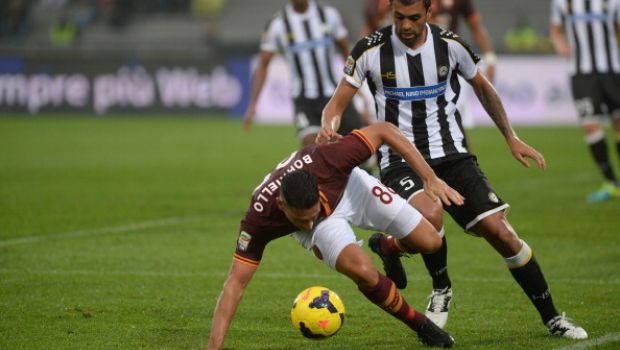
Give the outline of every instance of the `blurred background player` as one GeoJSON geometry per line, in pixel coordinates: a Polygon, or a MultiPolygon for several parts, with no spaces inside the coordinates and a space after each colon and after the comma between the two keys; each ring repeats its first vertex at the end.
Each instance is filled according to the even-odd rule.
{"type": "MultiPolygon", "coordinates": [[[[344,25],[340,13],[333,7],[321,5],[312,0],[291,0],[281,11],[275,14],[268,24],[262,38],[259,61],[254,77],[249,105],[244,117],[244,128],[249,132],[256,113],[256,106],[266,79],[269,64],[275,54],[280,51],[285,55],[295,80],[293,93],[295,113],[294,121],[298,137],[303,145],[313,144],[320,127],[322,110],[335,90],[340,74],[333,69],[336,56],[336,47],[344,58],[349,53],[348,31],[344,25]]],[[[351,106],[343,114],[343,135],[362,126],[361,116],[351,106]]]]}
{"type": "Polygon", "coordinates": [[[377,30],[391,24],[392,20],[389,0],[367,0],[364,9],[364,17],[365,21],[361,29],[361,37],[367,36],[377,30]]]}
{"type": "MultiPolygon", "coordinates": [[[[485,76],[493,83],[495,76],[495,65],[497,60],[490,37],[487,30],[482,21],[482,17],[479,11],[475,8],[472,0],[432,0],[430,22],[458,34],[459,32],[460,19],[463,18],[470,31],[473,40],[482,55],[482,60],[485,67],[484,72],[485,76]]],[[[472,94],[471,86],[459,77],[462,90],[457,105],[461,115],[462,123],[464,128],[472,128],[475,124],[471,108],[466,102],[472,94]]]]}
{"type": "Polygon", "coordinates": [[[620,40],[620,0],[553,0],[551,7],[551,39],[555,49],[559,55],[570,59],[571,86],[574,100],[589,149],[605,181],[601,188],[588,196],[588,201],[595,202],[607,200],[613,197],[620,198],[620,184],[611,163],[603,129],[600,123],[605,116],[611,116],[616,142],[616,150],[620,156],[620,68],[618,40],[620,40]]]}

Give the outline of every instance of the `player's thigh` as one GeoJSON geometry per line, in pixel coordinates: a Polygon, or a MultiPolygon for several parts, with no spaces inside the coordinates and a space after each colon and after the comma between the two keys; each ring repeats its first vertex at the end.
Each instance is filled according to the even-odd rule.
{"type": "Polygon", "coordinates": [[[478,164],[474,156],[450,161],[445,163],[435,169],[439,177],[443,179],[447,184],[459,192],[465,199],[465,203],[461,206],[447,206],[444,208],[459,225],[467,232],[471,233],[470,229],[483,219],[497,212],[506,210],[509,206],[498,196],[478,164]]]}
{"type": "MultiPolygon", "coordinates": [[[[346,218],[336,216],[332,215],[319,223],[311,233],[305,233],[311,235],[309,246],[313,249],[318,249],[318,254],[325,264],[331,268],[335,269],[338,257],[346,246],[353,244],[357,245],[356,237],[354,232],[346,218]]],[[[304,235],[303,232],[296,232],[295,236],[304,235]]],[[[304,246],[308,249],[308,244],[304,246]]]]}
{"type": "Polygon", "coordinates": [[[384,184],[391,188],[418,210],[428,220],[440,231],[443,224],[443,211],[441,203],[433,200],[424,193],[423,183],[421,179],[411,168],[403,166],[381,174],[381,179],[384,184]]]}
{"type": "Polygon", "coordinates": [[[604,89],[598,76],[593,74],[589,74],[585,75],[576,75],[571,78],[571,88],[575,106],[582,124],[589,124],[598,122],[603,115],[602,107],[604,99],[604,89]]]}
{"type": "MultiPolygon", "coordinates": [[[[402,238],[409,234],[418,224],[422,218],[421,214],[390,188],[381,183],[379,180],[369,175],[364,171],[356,167],[351,174],[341,202],[348,203],[350,208],[348,218],[354,225],[362,228],[388,232],[398,238],[402,238]]],[[[337,208],[334,213],[338,212],[340,208],[337,208]]],[[[341,207],[340,203],[337,207],[341,207]]]]}

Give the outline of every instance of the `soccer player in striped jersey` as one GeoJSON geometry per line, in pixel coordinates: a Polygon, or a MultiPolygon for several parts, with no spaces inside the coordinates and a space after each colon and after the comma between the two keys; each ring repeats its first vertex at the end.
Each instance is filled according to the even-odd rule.
{"type": "MultiPolygon", "coordinates": [[[[294,121],[298,137],[303,145],[313,144],[320,127],[322,110],[334,91],[340,74],[333,69],[337,50],[345,57],[349,52],[348,31],[342,21],[340,13],[333,7],[320,4],[313,0],[291,0],[282,10],[274,15],[264,31],[260,47],[259,62],[253,80],[253,85],[248,108],[245,114],[244,125],[246,131],[250,131],[256,112],[256,106],[266,79],[268,67],[274,55],[280,51],[285,56],[294,78],[294,87],[292,93],[295,110],[294,121]]],[[[367,119],[363,121],[355,109],[351,105],[343,114],[343,135],[368,123],[367,119]]]]}
{"type": "Polygon", "coordinates": [[[551,38],[557,53],[570,59],[571,86],[574,100],[589,149],[605,181],[601,188],[588,196],[588,202],[598,202],[620,197],[620,182],[612,167],[603,129],[600,124],[606,116],[610,116],[615,134],[616,151],[620,156],[620,58],[618,42],[620,38],[620,0],[553,0],[551,6],[551,38]]]}
{"type": "MultiPolygon", "coordinates": [[[[374,95],[379,120],[394,123],[414,143],[439,177],[466,197],[464,206],[450,206],[444,208],[466,232],[483,237],[503,258],[510,272],[534,305],[551,334],[572,339],[583,339],[588,337],[584,329],[574,324],[556,310],[549,288],[539,265],[527,243],[520,239],[506,217],[507,204],[495,192],[472,154],[466,148],[459,114],[456,104],[460,90],[457,75],[461,75],[472,85],[480,101],[503,135],[514,157],[526,167],[530,166],[528,158],[533,159],[540,169],[545,169],[546,163],[541,154],[518,138],[507,118],[501,102],[494,88],[479,70],[479,59],[461,39],[453,33],[427,23],[430,12],[430,0],[392,0],[393,25],[384,28],[359,41],[348,58],[345,67],[345,75],[323,113],[323,125],[316,142],[325,142],[337,136],[339,117],[365,79],[368,83],[374,95]]],[[[379,150],[382,182],[392,188],[421,212],[442,235],[444,243],[437,253],[423,255],[425,264],[433,280],[433,289],[426,315],[441,327],[446,324],[452,291],[447,269],[447,247],[444,234],[441,203],[430,199],[424,192],[421,179],[392,149],[384,145],[379,150]]],[[[396,237],[376,233],[369,240],[370,247],[383,261],[386,273],[399,288],[404,288],[408,280],[399,258],[409,249],[396,237]]]]}
{"type": "Polygon", "coordinates": [[[262,258],[266,245],[275,239],[292,234],[304,248],[310,250],[329,267],[349,277],[365,297],[415,331],[423,344],[440,347],[451,347],[454,341],[451,336],[409,305],[391,280],[377,271],[370,258],[360,247],[350,224],[363,228],[384,230],[399,238],[408,249],[423,252],[437,251],[442,243],[435,228],[415,209],[391,190],[357,167],[377,151],[379,145],[386,143],[403,157],[408,164],[418,171],[430,196],[448,205],[462,205],[463,197],[437,177],[418,151],[397,128],[383,121],[353,132],[339,141],[325,145],[310,145],[295,152],[277,165],[254,190],[249,207],[242,221],[231,268],[214,311],[208,350],[220,349],[233,316],[245,289],[252,278],[262,258]]]}

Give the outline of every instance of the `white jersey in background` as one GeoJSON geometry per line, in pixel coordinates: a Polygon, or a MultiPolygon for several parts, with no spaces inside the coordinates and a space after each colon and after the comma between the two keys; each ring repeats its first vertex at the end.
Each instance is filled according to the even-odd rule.
{"type": "Polygon", "coordinates": [[[271,52],[283,52],[292,70],[295,81],[293,89],[293,97],[304,97],[310,99],[321,97],[331,97],[336,87],[339,74],[333,70],[332,63],[335,59],[336,50],[335,41],[347,37],[348,32],[342,21],[340,14],[335,8],[318,4],[314,1],[309,1],[309,7],[305,13],[296,13],[289,2],[280,12],[276,13],[263,34],[260,50],[271,52]]]}
{"type": "Polygon", "coordinates": [[[552,0],[551,13],[551,23],[555,25],[563,25],[565,32],[573,53],[571,57],[571,74],[610,73],[608,72],[620,73],[620,65],[617,38],[618,31],[616,24],[620,19],[620,0],[552,0]]]}

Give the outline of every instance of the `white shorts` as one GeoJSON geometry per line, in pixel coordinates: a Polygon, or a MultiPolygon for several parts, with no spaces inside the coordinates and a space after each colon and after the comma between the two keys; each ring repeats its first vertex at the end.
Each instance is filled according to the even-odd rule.
{"type": "Polygon", "coordinates": [[[399,239],[409,235],[422,219],[422,215],[397,194],[361,169],[355,168],[351,174],[342,198],[330,216],[322,221],[311,231],[299,231],[293,234],[303,247],[310,251],[314,245],[320,250],[324,263],[330,267],[335,269],[336,260],[343,249],[350,244],[356,244],[357,240],[354,232],[350,224],[364,229],[375,230],[388,233],[399,239]]]}

